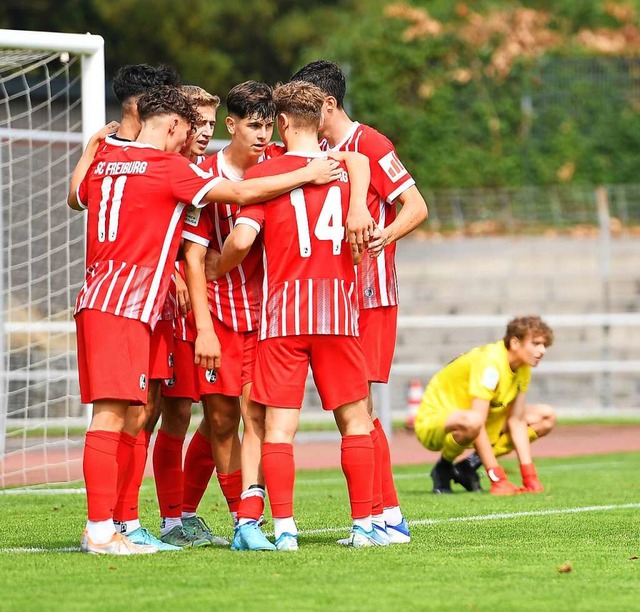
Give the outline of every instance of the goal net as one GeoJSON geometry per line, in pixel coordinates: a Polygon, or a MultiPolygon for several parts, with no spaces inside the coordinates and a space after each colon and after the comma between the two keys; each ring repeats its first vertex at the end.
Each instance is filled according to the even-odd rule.
{"type": "Polygon", "coordinates": [[[80,404],[76,370],[75,331],[71,307],[84,276],[84,216],[67,208],[66,198],[70,176],[87,138],[104,124],[104,61],[102,37],[88,35],[0,30],[0,488],[77,480],[81,478],[82,437],[87,424],[88,407],[80,404]]]}

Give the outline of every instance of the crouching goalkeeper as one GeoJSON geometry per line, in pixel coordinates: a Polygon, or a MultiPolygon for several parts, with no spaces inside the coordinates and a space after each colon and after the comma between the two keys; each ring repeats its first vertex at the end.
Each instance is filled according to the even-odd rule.
{"type": "Polygon", "coordinates": [[[496,495],[512,495],[524,492],[536,493],[544,491],[531,457],[531,442],[549,433],[555,424],[555,410],[547,404],[526,404],[526,393],[531,377],[531,368],[537,366],[553,342],[553,331],[538,316],[517,317],[508,323],[504,338],[497,342],[474,348],[458,357],[434,375],[426,388],[415,422],[415,432],[421,444],[431,450],[443,453],[431,472],[434,493],[451,493],[451,481],[456,482],[469,491],[481,491],[478,470],[484,464],[490,482],[490,493],[496,495]],[[509,481],[504,470],[495,458],[515,449],[518,456],[523,485],[519,487],[509,481]],[[453,463],[468,448],[475,448],[475,452],[459,462],[453,463]]]}

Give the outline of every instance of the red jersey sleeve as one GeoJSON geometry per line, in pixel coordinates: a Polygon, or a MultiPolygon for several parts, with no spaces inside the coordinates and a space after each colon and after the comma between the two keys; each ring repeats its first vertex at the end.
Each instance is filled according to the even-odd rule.
{"type": "Polygon", "coordinates": [[[208,247],[210,243],[214,230],[214,223],[213,216],[216,205],[212,203],[207,206],[199,207],[191,206],[188,210],[185,220],[182,236],[185,239],[203,246],[208,247]]]}
{"type": "Polygon", "coordinates": [[[201,200],[213,186],[223,180],[221,177],[214,177],[208,172],[176,153],[175,157],[171,157],[167,165],[166,174],[170,181],[174,197],[179,201],[186,203],[195,207],[200,207],[204,206],[208,203],[201,200]]]}
{"type": "Polygon", "coordinates": [[[359,151],[369,158],[371,171],[371,184],[383,200],[390,204],[404,191],[416,183],[401,162],[393,145],[390,140],[380,133],[372,129],[363,133],[359,145],[359,151]]]}

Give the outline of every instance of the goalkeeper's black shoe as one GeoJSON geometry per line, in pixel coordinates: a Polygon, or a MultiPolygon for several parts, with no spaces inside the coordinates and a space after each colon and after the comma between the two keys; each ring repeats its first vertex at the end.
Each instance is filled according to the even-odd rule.
{"type": "Polygon", "coordinates": [[[472,461],[468,458],[467,458],[453,465],[452,472],[452,477],[453,481],[462,486],[469,492],[481,492],[482,488],[480,482],[480,478],[476,468],[473,467],[472,461]]]}
{"type": "Polygon", "coordinates": [[[430,474],[433,481],[433,493],[440,494],[452,494],[451,485],[451,481],[453,477],[453,464],[441,458],[435,465],[430,474]]]}

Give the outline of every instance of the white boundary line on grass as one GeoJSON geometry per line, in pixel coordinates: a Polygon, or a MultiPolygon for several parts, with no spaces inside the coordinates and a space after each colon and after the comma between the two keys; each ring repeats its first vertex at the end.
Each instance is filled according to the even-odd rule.
{"type": "MultiPolygon", "coordinates": [[[[616,504],[567,508],[532,511],[497,513],[485,515],[477,515],[462,517],[454,517],[443,519],[422,519],[409,521],[409,526],[430,525],[466,522],[474,522],[555,515],[563,515],[592,512],[598,512],[627,509],[640,509],[640,503],[628,503],[626,504],[616,504]]],[[[32,547],[22,548],[0,548],[0,554],[7,553],[79,552],[80,548],[74,547],[56,548],[52,549],[32,547]]],[[[348,531],[349,527],[333,527],[329,528],[310,530],[301,530],[300,535],[313,535],[331,533],[339,533],[348,531]]]]}

